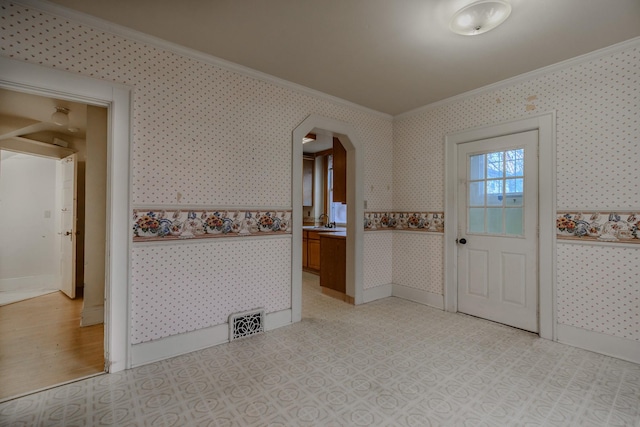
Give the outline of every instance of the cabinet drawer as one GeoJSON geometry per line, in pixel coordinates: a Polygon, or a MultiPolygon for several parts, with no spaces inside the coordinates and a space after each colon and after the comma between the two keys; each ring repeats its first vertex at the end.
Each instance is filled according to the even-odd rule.
{"type": "Polygon", "coordinates": [[[319,240],[321,232],[319,231],[307,231],[307,239],[312,240],[319,240]]]}

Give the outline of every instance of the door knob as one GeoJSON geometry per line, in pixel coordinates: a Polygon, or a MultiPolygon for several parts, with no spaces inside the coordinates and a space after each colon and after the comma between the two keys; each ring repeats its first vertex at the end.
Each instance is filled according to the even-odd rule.
{"type": "Polygon", "coordinates": [[[69,236],[73,233],[70,231],[66,231],[64,234],[64,236],[69,236]]]}
{"type": "Polygon", "coordinates": [[[463,245],[467,243],[466,239],[464,238],[460,238],[462,239],[456,239],[456,243],[463,244],[463,245]]]}

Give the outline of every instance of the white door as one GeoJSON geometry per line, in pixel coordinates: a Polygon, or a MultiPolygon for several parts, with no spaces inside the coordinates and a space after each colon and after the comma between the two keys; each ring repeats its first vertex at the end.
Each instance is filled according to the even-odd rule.
{"type": "Polygon", "coordinates": [[[76,221],[77,199],[77,156],[74,154],[61,160],[59,170],[62,187],[61,192],[61,252],[60,267],[61,275],[60,290],[66,294],[69,298],[75,298],[76,284],[76,221]]]}
{"type": "Polygon", "coordinates": [[[538,264],[537,260],[538,196],[538,130],[514,134],[460,144],[458,152],[458,261],[458,311],[534,332],[539,332],[538,311],[538,264]]]}

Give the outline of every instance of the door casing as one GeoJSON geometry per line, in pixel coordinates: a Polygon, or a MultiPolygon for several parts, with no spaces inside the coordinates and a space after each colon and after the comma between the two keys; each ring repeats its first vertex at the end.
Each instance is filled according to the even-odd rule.
{"type": "Polygon", "coordinates": [[[106,235],[107,243],[105,299],[105,371],[110,372],[121,371],[131,366],[129,336],[129,265],[132,228],[125,225],[130,223],[130,201],[131,99],[132,89],[124,85],[96,79],[57,69],[7,58],[0,57],[0,88],[78,102],[108,108],[107,177],[107,214],[106,235]]]}
{"type": "Polygon", "coordinates": [[[556,113],[553,111],[512,121],[475,128],[451,134],[445,136],[445,245],[445,284],[444,289],[445,311],[457,312],[457,246],[455,241],[457,237],[458,185],[458,144],[532,130],[538,130],[539,134],[538,189],[539,193],[538,206],[539,230],[538,263],[540,337],[548,339],[556,340],[555,278],[555,255],[556,251],[555,238],[555,222],[556,202],[555,191],[556,173],[555,142],[556,113]]]}

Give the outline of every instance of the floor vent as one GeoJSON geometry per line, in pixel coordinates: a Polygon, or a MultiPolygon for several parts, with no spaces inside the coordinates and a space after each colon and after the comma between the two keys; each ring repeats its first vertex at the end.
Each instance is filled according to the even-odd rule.
{"type": "Polygon", "coordinates": [[[264,309],[258,309],[245,312],[232,314],[229,317],[229,341],[231,341],[250,336],[264,332],[264,320],[265,314],[264,309]]]}

